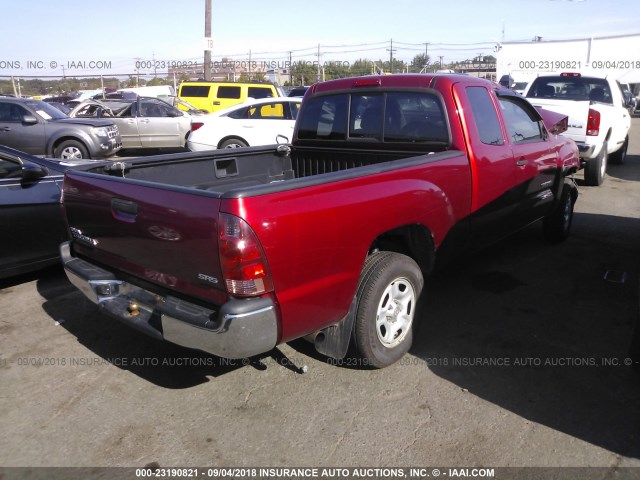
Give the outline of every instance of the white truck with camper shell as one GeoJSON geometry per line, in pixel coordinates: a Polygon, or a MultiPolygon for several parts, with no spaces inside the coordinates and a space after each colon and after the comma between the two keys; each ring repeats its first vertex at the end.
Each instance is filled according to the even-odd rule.
{"type": "Polygon", "coordinates": [[[631,117],[620,84],[613,78],[571,72],[567,73],[540,75],[526,87],[525,96],[536,107],[557,112],[568,116],[568,128],[564,135],[574,140],[578,146],[586,184],[592,186],[601,185],[604,179],[608,162],[623,164],[626,158],[629,139],[628,134],[631,122],[631,117]]]}

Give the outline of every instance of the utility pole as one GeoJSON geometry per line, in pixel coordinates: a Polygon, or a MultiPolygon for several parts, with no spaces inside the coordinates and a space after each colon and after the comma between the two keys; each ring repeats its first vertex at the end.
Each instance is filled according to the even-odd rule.
{"type": "MultiPolygon", "coordinates": [[[[211,0],[205,0],[205,37],[210,39],[211,35],[211,25],[212,5],[211,0]]],[[[205,81],[211,81],[211,50],[204,50],[204,63],[203,67],[204,71],[204,77],[205,81]]]]}
{"type": "Polygon", "coordinates": [[[428,65],[428,47],[429,43],[425,43],[425,62],[423,66],[423,68],[420,73],[426,73],[428,65]]]}
{"type": "Polygon", "coordinates": [[[317,70],[317,80],[315,81],[319,82],[321,78],[320,69],[320,44],[318,44],[317,57],[318,57],[317,70]]]}
{"type": "Polygon", "coordinates": [[[443,55],[439,56],[440,62],[440,69],[442,69],[443,65],[443,56],[441,56],[443,55]]]}
{"type": "Polygon", "coordinates": [[[395,49],[393,47],[393,41],[391,38],[390,43],[390,48],[388,49],[390,53],[389,68],[389,72],[392,73],[393,73],[393,54],[395,51],[395,49]]]}
{"type": "Polygon", "coordinates": [[[152,57],[154,72],[154,78],[157,78],[157,71],[155,57],[155,52],[152,53],[152,57]]]}
{"type": "Polygon", "coordinates": [[[292,51],[290,51],[289,54],[289,84],[292,85],[293,85],[292,68],[293,68],[292,61],[292,51]]]}

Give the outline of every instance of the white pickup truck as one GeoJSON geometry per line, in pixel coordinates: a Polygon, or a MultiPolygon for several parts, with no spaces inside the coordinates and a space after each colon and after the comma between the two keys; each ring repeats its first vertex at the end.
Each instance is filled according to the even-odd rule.
{"type": "Polygon", "coordinates": [[[629,140],[628,135],[631,119],[620,85],[615,79],[583,75],[579,73],[562,73],[539,76],[529,84],[524,94],[534,106],[557,112],[568,116],[568,128],[564,135],[574,140],[578,146],[586,184],[593,187],[602,184],[606,171],[608,160],[614,163],[621,164],[625,162],[629,140]]]}

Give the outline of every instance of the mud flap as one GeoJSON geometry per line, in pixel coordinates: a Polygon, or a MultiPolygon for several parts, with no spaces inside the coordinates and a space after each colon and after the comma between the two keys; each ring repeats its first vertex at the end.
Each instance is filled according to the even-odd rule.
{"type": "Polygon", "coordinates": [[[348,349],[358,304],[358,300],[355,295],[347,314],[336,324],[321,330],[315,339],[314,344],[317,351],[322,354],[335,359],[342,359],[346,356],[348,349]]]}

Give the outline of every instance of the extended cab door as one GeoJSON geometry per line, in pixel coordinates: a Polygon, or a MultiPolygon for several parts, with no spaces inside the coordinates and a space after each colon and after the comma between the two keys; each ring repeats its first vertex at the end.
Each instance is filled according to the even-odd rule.
{"type": "Polygon", "coordinates": [[[484,86],[470,85],[463,83],[456,83],[453,88],[467,143],[467,148],[472,174],[472,200],[470,222],[474,244],[472,248],[500,239],[513,230],[511,224],[514,211],[518,202],[519,195],[516,186],[516,166],[511,147],[505,137],[498,111],[499,107],[497,99],[493,91],[484,86]]]}
{"type": "Polygon", "coordinates": [[[498,98],[505,128],[515,162],[515,191],[517,203],[513,221],[516,227],[523,226],[544,216],[552,206],[554,198],[554,192],[558,184],[554,181],[559,178],[557,155],[549,139],[549,135],[538,112],[524,99],[510,92],[498,91],[498,98]]]}

